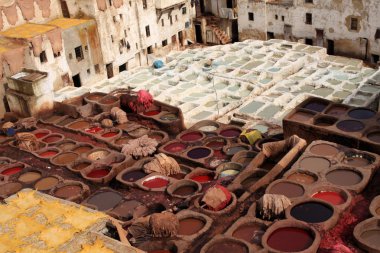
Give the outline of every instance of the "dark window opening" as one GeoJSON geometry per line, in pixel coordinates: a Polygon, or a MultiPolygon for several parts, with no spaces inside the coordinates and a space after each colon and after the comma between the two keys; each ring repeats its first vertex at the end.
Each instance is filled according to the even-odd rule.
{"type": "Polygon", "coordinates": [[[61,56],[61,52],[56,52],[58,53],[54,53],[54,58],[60,57],[61,56]]]}
{"type": "Polygon", "coordinates": [[[151,46],[150,45],[147,49],[147,53],[149,54],[153,54],[153,47],[151,46]]]}
{"type": "Polygon", "coordinates": [[[356,18],[351,18],[351,27],[350,25],[351,30],[356,30],[354,31],[358,30],[358,19],[356,18]]]}
{"type": "Polygon", "coordinates": [[[86,52],[87,50],[88,52],[88,46],[87,45],[84,47],[86,52]]]}
{"type": "Polygon", "coordinates": [[[124,34],[126,38],[127,36],[127,30],[124,30],[124,34]]]}
{"type": "Polygon", "coordinates": [[[81,83],[80,75],[78,74],[76,75],[75,75],[72,77],[74,85],[74,87],[81,87],[82,84],[81,83]]]}
{"type": "Polygon", "coordinates": [[[73,58],[72,53],[69,53],[69,59],[72,59],[73,58]]]}
{"type": "Polygon", "coordinates": [[[121,14],[119,14],[120,20],[123,20],[123,15],[121,14]]]}
{"type": "Polygon", "coordinates": [[[376,64],[380,61],[380,56],[375,54],[372,54],[372,62],[376,64]]]}
{"type": "Polygon", "coordinates": [[[113,44],[114,40],[113,35],[111,35],[111,41],[113,44]]]}
{"type": "Polygon", "coordinates": [[[274,39],[275,37],[273,32],[267,32],[267,39],[274,39]]]}
{"type": "Polygon", "coordinates": [[[147,1],[145,0],[143,0],[143,8],[146,9],[147,7],[147,1]]]}
{"type": "Polygon", "coordinates": [[[183,15],[187,13],[187,11],[186,7],[183,7],[182,9],[182,13],[183,15]]]}
{"type": "Polygon", "coordinates": [[[97,65],[94,65],[95,73],[98,74],[100,73],[100,68],[99,64],[95,64],[97,65]]]}
{"type": "Polygon", "coordinates": [[[334,55],[335,51],[334,46],[334,41],[332,40],[327,40],[327,53],[330,55],[334,55]]]}
{"type": "Polygon", "coordinates": [[[254,13],[250,12],[248,14],[248,18],[250,21],[254,21],[254,13]]]}
{"type": "Polygon", "coordinates": [[[305,38],[305,44],[309,45],[313,45],[313,39],[307,38],[305,38]]]}
{"type": "Polygon", "coordinates": [[[313,3],[313,0],[305,0],[305,3],[313,3]]]}
{"type": "Polygon", "coordinates": [[[109,0],[109,5],[112,6],[112,0],[109,0]]]}
{"type": "Polygon", "coordinates": [[[196,24],[195,26],[196,34],[196,39],[197,43],[201,43],[203,42],[202,39],[202,31],[201,26],[200,24],[196,24]]]}
{"type": "Polygon", "coordinates": [[[89,69],[87,69],[87,74],[90,75],[91,74],[91,70],[89,69]]]}
{"type": "Polygon", "coordinates": [[[119,66],[119,73],[125,71],[127,71],[127,63],[125,63],[119,66]]]}
{"type": "Polygon", "coordinates": [[[64,0],[60,0],[60,2],[62,13],[64,18],[70,18],[69,10],[67,4],[68,3],[64,0]]]}
{"type": "Polygon", "coordinates": [[[78,46],[80,47],[76,47],[75,50],[75,55],[77,60],[80,61],[84,59],[83,51],[82,50],[82,46],[78,46]]]}
{"type": "Polygon", "coordinates": [[[108,79],[112,78],[114,76],[113,71],[113,64],[111,63],[107,64],[106,63],[107,77],[108,79]]]}
{"type": "Polygon", "coordinates": [[[282,21],[285,21],[285,17],[283,16],[281,17],[282,21]]]}
{"type": "Polygon", "coordinates": [[[375,39],[380,39],[380,29],[379,27],[376,31],[375,35],[375,39]]]}
{"type": "Polygon", "coordinates": [[[162,26],[164,26],[164,19],[161,19],[162,26]]]}
{"type": "Polygon", "coordinates": [[[309,24],[311,25],[312,23],[312,14],[310,13],[306,13],[306,22],[304,23],[309,24]]]}
{"type": "Polygon", "coordinates": [[[162,46],[164,47],[168,45],[168,43],[167,39],[162,41],[162,46]]]}
{"type": "Polygon", "coordinates": [[[228,8],[233,8],[233,0],[226,0],[227,9],[228,8]]]}
{"type": "Polygon", "coordinates": [[[170,23],[172,26],[173,22],[172,16],[169,16],[170,23]]]}
{"type": "Polygon", "coordinates": [[[43,63],[47,62],[48,61],[47,58],[46,53],[47,52],[43,51],[41,52],[39,58],[40,56],[40,62],[43,63]]]}
{"type": "Polygon", "coordinates": [[[146,26],[145,28],[146,32],[146,36],[149,37],[150,37],[150,30],[149,26],[146,26]]]}
{"type": "Polygon", "coordinates": [[[277,21],[278,19],[278,15],[276,13],[275,18],[277,21]]]}

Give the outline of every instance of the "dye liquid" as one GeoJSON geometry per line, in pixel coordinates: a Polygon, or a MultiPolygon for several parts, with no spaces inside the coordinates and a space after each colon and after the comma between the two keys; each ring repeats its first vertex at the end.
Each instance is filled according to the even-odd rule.
{"type": "Polygon", "coordinates": [[[303,229],[299,228],[287,227],[289,228],[281,228],[274,231],[269,237],[267,241],[268,246],[276,250],[284,252],[294,252],[303,251],[307,249],[313,244],[314,238],[309,232],[303,229]]]}

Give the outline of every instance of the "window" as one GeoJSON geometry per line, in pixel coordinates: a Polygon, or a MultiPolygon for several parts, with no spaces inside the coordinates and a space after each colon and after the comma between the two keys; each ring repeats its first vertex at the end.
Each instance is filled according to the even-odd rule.
{"type": "Polygon", "coordinates": [[[113,20],[115,24],[117,21],[117,17],[115,16],[113,16],[113,20]]]}
{"type": "Polygon", "coordinates": [[[124,39],[121,39],[120,42],[120,46],[122,47],[126,47],[126,43],[124,39]]]}
{"type": "Polygon", "coordinates": [[[86,44],[85,49],[85,51],[88,51],[88,46],[86,44]]]}
{"type": "Polygon", "coordinates": [[[46,53],[47,52],[43,51],[41,52],[39,58],[40,56],[40,62],[43,63],[47,62],[47,58],[46,53]]]}
{"type": "Polygon", "coordinates": [[[111,41],[113,44],[114,40],[113,35],[111,35],[111,41]]]}
{"type": "Polygon", "coordinates": [[[356,18],[351,18],[351,27],[350,25],[351,30],[356,30],[354,31],[358,30],[358,19],[356,18]]]}
{"type": "Polygon", "coordinates": [[[89,69],[87,69],[87,74],[90,75],[91,74],[91,70],[89,69]]]}
{"type": "Polygon", "coordinates": [[[267,32],[267,38],[270,39],[274,39],[275,37],[273,32],[267,32]]]}
{"type": "Polygon", "coordinates": [[[57,52],[59,53],[54,53],[54,58],[56,58],[60,56],[61,56],[61,52],[57,52]]]}
{"type": "Polygon", "coordinates": [[[124,34],[126,38],[127,36],[127,30],[124,30],[124,34]]]}
{"type": "Polygon", "coordinates": [[[109,0],[109,5],[112,6],[112,0],[109,0]]]}
{"type": "Polygon", "coordinates": [[[99,64],[95,64],[97,65],[94,65],[95,73],[99,74],[100,73],[100,69],[99,64]]]}
{"type": "Polygon", "coordinates": [[[306,13],[306,22],[304,23],[309,24],[311,25],[312,23],[312,14],[310,13],[306,13]]]}
{"type": "Polygon", "coordinates": [[[147,48],[147,52],[148,54],[152,54],[153,53],[153,49],[152,46],[150,46],[147,48]]]}
{"type": "Polygon", "coordinates": [[[182,9],[182,13],[183,15],[187,13],[187,11],[186,7],[183,7],[182,9]]]}
{"type": "Polygon", "coordinates": [[[132,6],[132,2],[130,0],[129,2],[130,8],[132,6]]]}
{"type": "Polygon", "coordinates": [[[75,50],[75,55],[77,60],[80,61],[84,59],[83,51],[82,50],[82,46],[78,46],[80,47],[76,47],[75,50]]]}
{"type": "Polygon", "coordinates": [[[149,26],[146,26],[145,28],[146,32],[146,36],[149,37],[150,37],[150,30],[149,26]]]}
{"type": "Polygon", "coordinates": [[[377,64],[380,60],[380,56],[375,54],[372,54],[372,59],[373,63],[377,64]]]}
{"type": "Polygon", "coordinates": [[[278,19],[278,15],[276,13],[275,18],[277,21],[278,19]]]}
{"type": "Polygon", "coordinates": [[[248,18],[250,21],[254,21],[254,13],[250,12],[248,12],[248,18]]]}
{"type": "Polygon", "coordinates": [[[161,23],[163,27],[164,25],[164,19],[161,19],[161,23]]]}
{"type": "Polygon", "coordinates": [[[72,59],[73,58],[72,53],[69,53],[69,59],[72,59]]]}
{"type": "Polygon", "coordinates": [[[178,17],[179,16],[175,15],[175,21],[178,21],[178,17]]]}
{"type": "Polygon", "coordinates": [[[305,3],[313,3],[313,0],[305,0],[305,3]]]}
{"type": "Polygon", "coordinates": [[[145,0],[143,0],[143,8],[146,9],[147,9],[147,1],[145,0]]]}
{"type": "Polygon", "coordinates": [[[307,38],[305,38],[305,44],[309,45],[313,45],[313,39],[307,38]]]}
{"type": "Polygon", "coordinates": [[[162,41],[162,46],[164,47],[168,45],[167,39],[162,41]]]}
{"type": "Polygon", "coordinates": [[[138,43],[136,43],[136,49],[138,49],[138,43]]]}
{"type": "Polygon", "coordinates": [[[375,36],[375,40],[378,39],[380,39],[380,29],[379,27],[376,31],[375,36]]]}
{"type": "Polygon", "coordinates": [[[170,24],[172,25],[173,24],[173,20],[171,15],[169,16],[170,24]]]}
{"type": "Polygon", "coordinates": [[[281,18],[283,22],[285,21],[285,17],[283,15],[281,18]]]}

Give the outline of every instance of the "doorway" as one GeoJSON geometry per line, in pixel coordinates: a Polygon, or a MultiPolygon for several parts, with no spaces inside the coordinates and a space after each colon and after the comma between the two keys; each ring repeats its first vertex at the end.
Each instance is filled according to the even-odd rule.
{"type": "Polygon", "coordinates": [[[81,83],[80,75],[78,72],[78,74],[73,76],[72,79],[73,79],[74,87],[81,87],[82,84],[81,83]]]}
{"type": "Polygon", "coordinates": [[[183,46],[183,33],[184,32],[180,31],[178,33],[178,38],[180,46],[183,46]]]}
{"type": "Polygon", "coordinates": [[[324,45],[324,30],[316,29],[316,46],[323,47],[324,45]]]}
{"type": "Polygon", "coordinates": [[[197,43],[203,43],[202,37],[202,33],[201,26],[200,24],[195,24],[196,38],[197,43]]]}
{"type": "Polygon", "coordinates": [[[232,25],[231,34],[232,32],[231,38],[232,42],[237,42],[239,41],[238,24],[238,20],[236,19],[234,20],[232,20],[232,25]]]}
{"type": "Polygon", "coordinates": [[[327,54],[332,55],[334,55],[335,54],[334,41],[332,40],[327,40],[327,54]]]}
{"type": "Polygon", "coordinates": [[[226,0],[227,9],[228,8],[233,8],[233,0],[226,0]]]}
{"type": "Polygon", "coordinates": [[[66,18],[70,18],[69,10],[67,4],[66,0],[60,0],[60,3],[63,17],[66,18]]]}
{"type": "Polygon", "coordinates": [[[290,25],[284,25],[284,39],[290,41],[292,41],[292,26],[290,25]]]}
{"type": "Polygon", "coordinates": [[[111,63],[107,64],[106,63],[107,77],[108,79],[112,78],[114,76],[113,73],[113,64],[111,63]]]}
{"type": "Polygon", "coordinates": [[[205,12],[205,5],[204,0],[200,0],[200,4],[201,14],[204,14],[205,12]]]}
{"type": "Polygon", "coordinates": [[[119,73],[124,72],[122,71],[127,71],[127,63],[125,63],[119,66],[119,73]]]}
{"type": "Polygon", "coordinates": [[[369,43],[367,38],[360,38],[360,45],[362,57],[363,60],[367,60],[368,52],[368,43],[369,43]]]}

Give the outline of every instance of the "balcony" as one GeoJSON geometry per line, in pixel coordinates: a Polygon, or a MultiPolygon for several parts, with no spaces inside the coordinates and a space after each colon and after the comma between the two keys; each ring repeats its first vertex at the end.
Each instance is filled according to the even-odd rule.
{"type": "Polygon", "coordinates": [[[186,3],[186,0],[156,0],[156,9],[163,11],[161,10],[163,10],[172,8],[176,6],[181,5],[186,3]]]}

